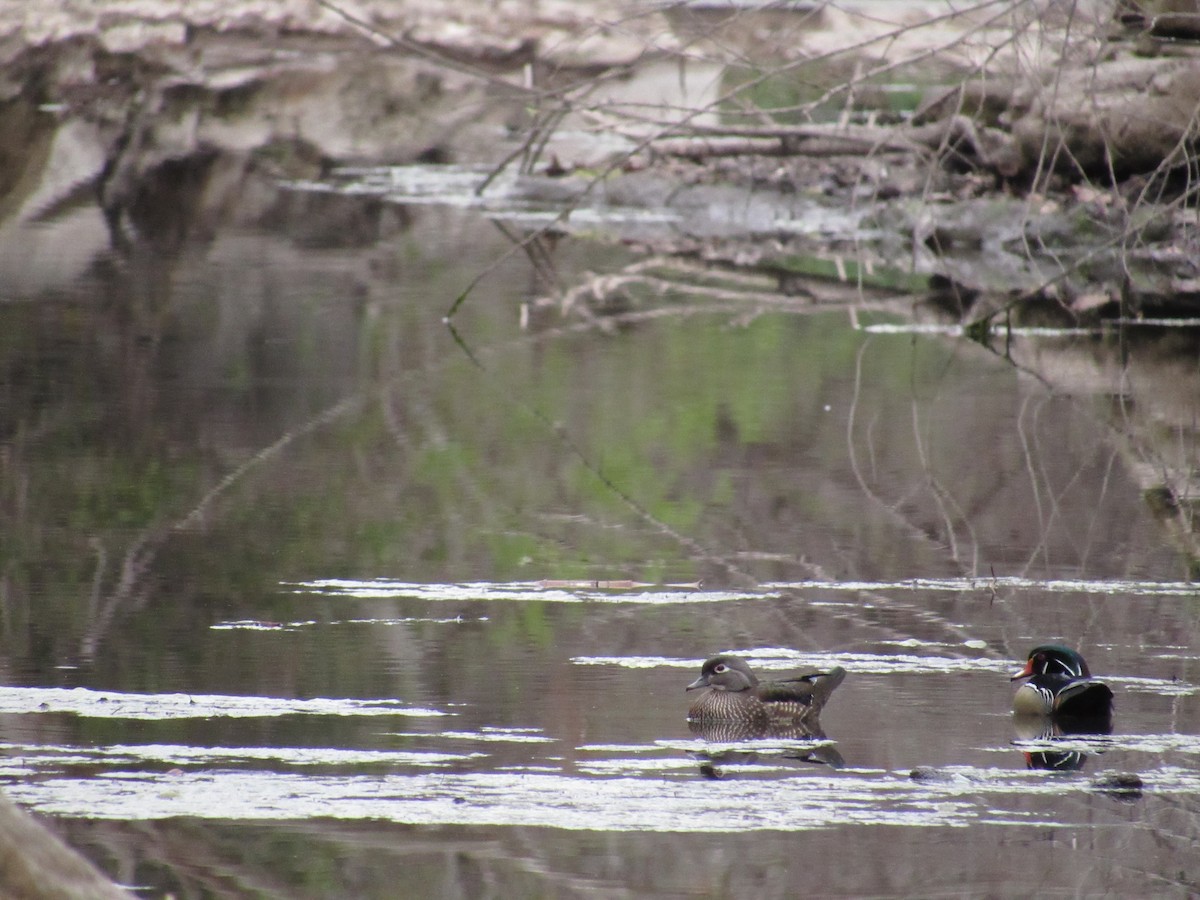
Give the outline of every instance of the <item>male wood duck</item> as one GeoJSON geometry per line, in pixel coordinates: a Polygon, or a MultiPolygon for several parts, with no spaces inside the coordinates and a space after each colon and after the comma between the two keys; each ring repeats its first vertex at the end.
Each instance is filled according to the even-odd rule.
{"type": "Polygon", "coordinates": [[[690,705],[688,717],[692,723],[742,723],[751,728],[764,728],[781,720],[815,720],[835,688],[842,682],[846,673],[842,667],[835,667],[827,672],[812,673],[783,680],[760,682],[744,659],[735,656],[721,655],[709,659],[703,664],[700,677],[685,687],[687,691],[706,689],[690,705]]]}
{"type": "Polygon", "coordinates": [[[1061,645],[1042,645],[1030,651],[1024,668],[1010,677],[1012,681],[1029,679],[1016,690],[1013,703],[1013,711],[1020,715],[1065,716],[1099,718],[1111,716],[1113,693],[1104,682],[1092,678],[1086,663],[1078,652],[1061,645]]]}

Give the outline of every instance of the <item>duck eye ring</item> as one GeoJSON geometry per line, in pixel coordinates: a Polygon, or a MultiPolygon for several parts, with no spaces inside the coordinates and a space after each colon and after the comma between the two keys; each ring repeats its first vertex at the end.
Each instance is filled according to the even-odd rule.
{"type": "Polygon", "coordinates": [[[719,674],[727,671],[727,666],[724,664],[719,664],[714,667],[714,672],[719,674]]]}

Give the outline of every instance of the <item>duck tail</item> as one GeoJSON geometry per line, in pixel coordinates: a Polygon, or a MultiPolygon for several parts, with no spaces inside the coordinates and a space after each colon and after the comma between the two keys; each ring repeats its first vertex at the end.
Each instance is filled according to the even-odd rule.
{"type": "Polygon", "coordinates": [[[811,682],[814,705],[821,706],[825,704],[833,692],[842,682],[847,674],[844,668],[837,666],[827,672],[814,674],[806,678],[811,682]]]}

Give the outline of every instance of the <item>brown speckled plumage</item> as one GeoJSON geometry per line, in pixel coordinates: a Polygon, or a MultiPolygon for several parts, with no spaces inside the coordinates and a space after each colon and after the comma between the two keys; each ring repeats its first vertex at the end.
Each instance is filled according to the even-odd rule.
{"type": "Polygon", "coordinates": [[[845,677],[845,670],[839,666],[822,673],[813,673],[782,680],[760,682],[745,661],[738,657],[724,655],[711,658],[704,663],[700,677],[687,686],[687,690],[705,689],[689,707],[689,721],[703,723],[735,723],[752,729],[763,728],[780,721],[815,720],[832,693],[845,677]]]}

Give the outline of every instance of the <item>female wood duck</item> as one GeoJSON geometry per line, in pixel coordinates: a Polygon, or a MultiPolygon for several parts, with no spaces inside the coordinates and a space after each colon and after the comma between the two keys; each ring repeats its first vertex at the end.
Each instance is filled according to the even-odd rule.
{"type": "Polygon", "coordinates": [[[1078,652],[1060,645],[1042,645],[1030,651],[1024,668],[1010,677],[1012,681],[1028,679],[1015,693],[1012,710],[1020,715],[1065,716],[1097,718],[1111,716],[1113,693],[1104,682],[1092,678],[1086,663],[1078,652]]]}
{"type": "Polygon", "coordinates": [[[842,667],[835,667],[828,672],[808,674],[778,681],[760,682],[743,658],[723,654],[709,659],[703,664],[700,677],[686,687],[687,691],[707,688],[689,707],[688,721],[699,723],[743,723],[749,727],[763,727],[781,720],[815,720],[835,688],[842,682],[846,673],[842,667]]]}

